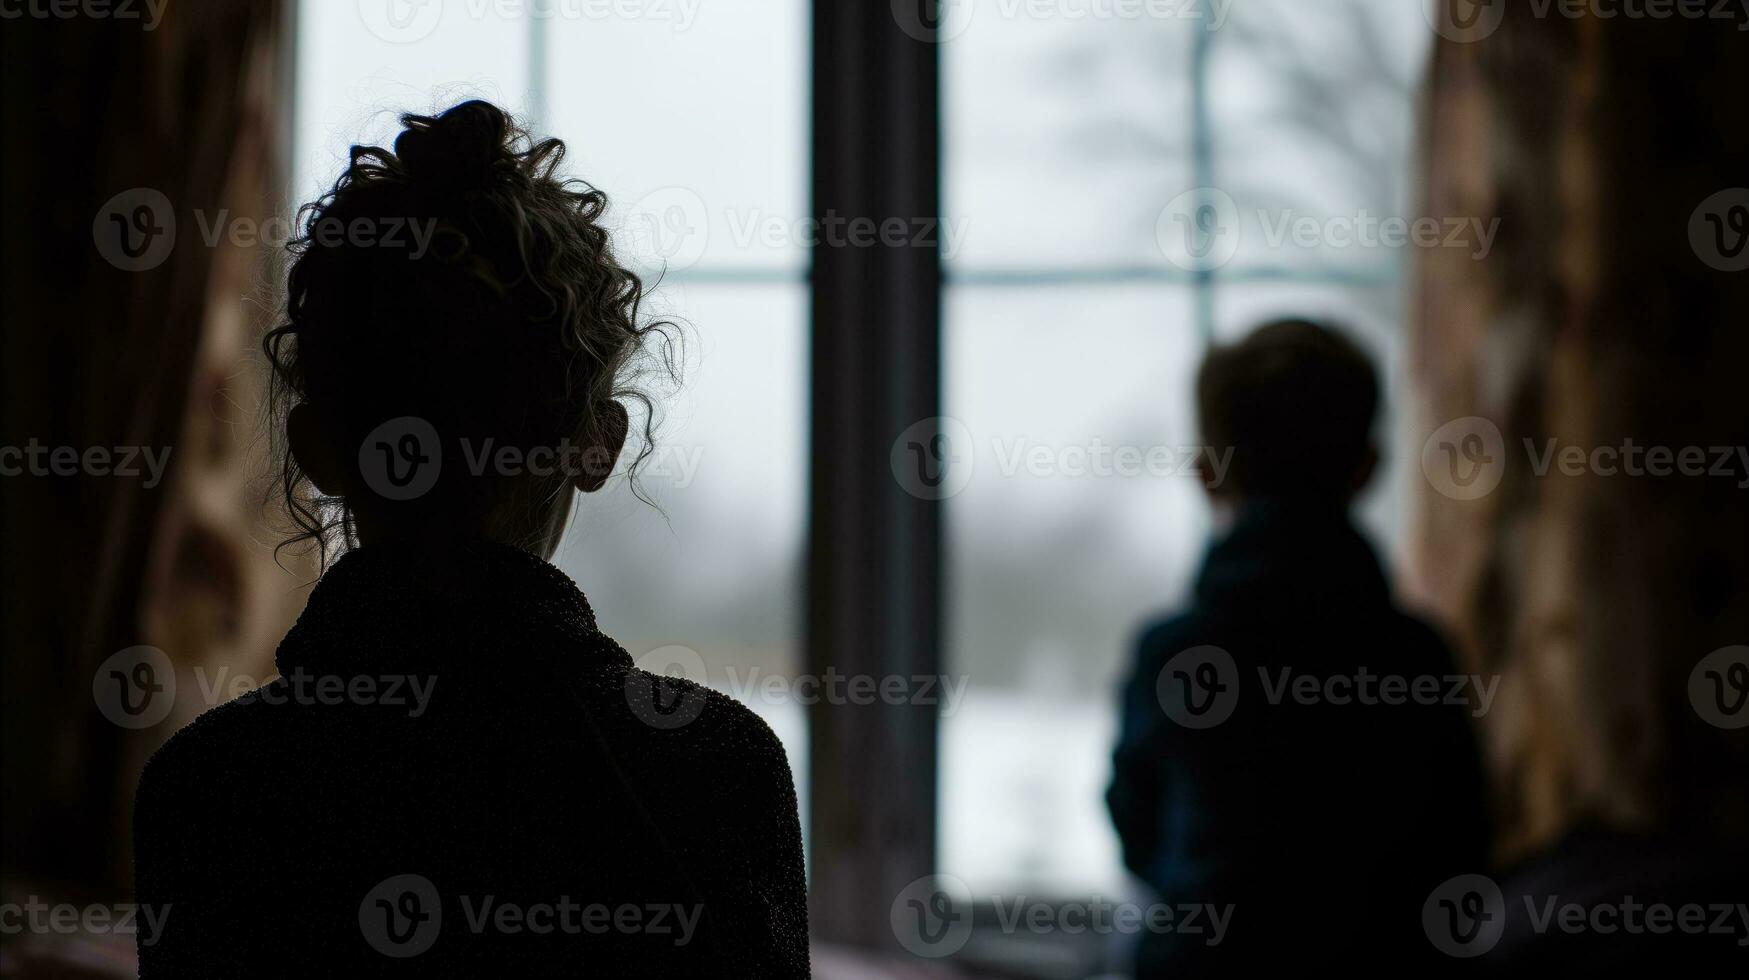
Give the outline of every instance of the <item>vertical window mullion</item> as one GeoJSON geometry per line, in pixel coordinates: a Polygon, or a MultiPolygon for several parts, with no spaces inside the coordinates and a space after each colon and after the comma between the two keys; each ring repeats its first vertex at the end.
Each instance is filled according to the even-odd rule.
{"type": "MultiPolygon", "coordinates": [[[[811,675],[870,678],[940,674],[940,503],[911,497],[894,477],[890,462],[894,440],[912,424],[940,415],[940,258],[938,245],[858,244],[841,237],[848,221],[920,220],[939,215],[938,47],[902,32],[890,4],[816,0],[813,7],[812,215],[823,228],[811,250],[811,458],[807,563],[806,668],[811,675]]],[[[933,871],[936,833],[937,705],[850,703],[827,696],[809,708],[812,927],[820,939],[866,947],[896,946],[889,923],[889,905],[906,884],[933,871]]]]}
{"type": "MultiPolygon", "coordinates": [[[[1199,207],[1214,207],[1207,192],[1214,186],[1213,136],[1209,99],[1209,58],[1214,32],[1198,27],[1192,42],[1191,75],[1193,182],[1202,197],[1199,207]]],[[[1195,273],[1195,289],[1198,326],[1205,344],[1212,342],[1216,324],[1215,287],[1216,273],[1213,267],[1199,267],[1195,273]]]]}

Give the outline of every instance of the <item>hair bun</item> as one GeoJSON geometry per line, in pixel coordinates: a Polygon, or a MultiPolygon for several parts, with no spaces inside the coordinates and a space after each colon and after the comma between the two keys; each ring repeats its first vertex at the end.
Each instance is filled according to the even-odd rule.
{"type": "Polygon", "coordinates": [[[494,164],[505,152],[504,142],[509,129],[509,120],[501,110],[485,101],[473,100],[458,105],[435,117],[407,114],[402,119],[405,130],[396,139],[395,152],[413,180],[446,190],[482,189],[490,184],[494,164]]]}

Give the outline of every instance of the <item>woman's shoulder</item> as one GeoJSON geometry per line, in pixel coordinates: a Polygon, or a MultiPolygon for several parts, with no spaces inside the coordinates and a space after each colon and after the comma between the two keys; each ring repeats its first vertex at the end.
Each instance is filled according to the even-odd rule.
{"type": "Polygon", "coordinates": [[[286,713],[273,710],[289,700],[275,695],[284,692],[288,683],[282,678],[275,678],[267,684],[206,710],[176,732],[148,758],[140,780],[141,789],[163,782],[204,781],[234,772],[238,762],[260,753],[261,734],[290,720],[286,713]]]}
{"type": "Polygon", "coordinates": [[[620,718],[633,732],[649,732],[653,744],[678,746],[747,759],[785,759],[782,744],[768,723],[757,712],[730,695],[688,678],[667,676],[634,666],[626,668],[622,675],[626,710],[620,718]]]}
{"type": "Polygon", "coordinates": [[[793,778],[784,746],[767,721],[753,709],[728,694],[692,680],[669,676],[630,666],[621,674],[608,711],[597,716],[609,719],[613,741],[630,753],[631,767],[641,769],[653,781],[672,787],[692,786],[691,791],[793,799],[793,778]]]}
{"type": "Polygon", "coordinates": [[[285,685],[279,678],[261,688],[208,709],[180,729],[147,758],[136,786],[132,818],[136,840],[150,839],[175,851],[177,841],[203,841],[212,847],[240,832],[243,815],[260,816],[261,801],[279,767],[274,761],[275,747],[294,745],[300,741],[293,733],[278,734],[292,721],[292,713],[280,709],[286,699],[273,697],[275,685],[285,685]]]}

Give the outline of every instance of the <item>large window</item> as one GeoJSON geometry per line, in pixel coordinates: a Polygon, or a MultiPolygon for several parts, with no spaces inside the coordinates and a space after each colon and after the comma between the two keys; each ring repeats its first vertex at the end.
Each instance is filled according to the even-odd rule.
{"type": "MultiPolygon", "coordinates": [[[[1112,695],[1139,625],[1183,598],[1209,530],[1194,467],[1193,371],[1206,346],[1276,315],[1313,315],[1351,323],[1396,380],[1405,250],[1380,236],[1381,223],[1405,215],[1414,92],[1430,34],[1417,4],[1385,0],[1248,0],[1152,5],[961,0],[938,10],[942,157],[941,411],[970,450],[970,476],[944,504],[942,669],[965,693],[945,699],[939,732],[938,863],[978,895],[1120,895],[1127,887],[1101,799],[1114,724],[1112,695]]],[[[659,286],[651,310],[682,322],[685,386],[668,404],[644,486],[661,511],[640,502],[622,479],[582,506],[558,557],[630,652],[703,677],[766,715],[787,744],[799,783],[806,774],[803,706],[768,697],[759,677],[793,678],[815,659],[802,656],[802,556],[809,458],[809,343],[810,7],[801,0],[723,0],[700,4],[401,4],[300,4],[295,191],[305,201],[340,169],[349,141],[390,137],[399,109],[430,110],[474,94],[496,99],[570,144],[567,170],[610,193],[619,246],[659,286]]],[[[864,149],[895,137],[893,120],[928,117],[890,105],[839,120],[815,107],[814,123],[864,149]]],[[[1386,544],[1394,541],[1402,459],[1390,459],[1392,477],[1367,501],[1366,516],[1386,544]]],[[[852,74],[883,44],[837,36],[852,74]]]]}
{"type": "MultiPolygon", "coordinates": [[[[1310,315],[1348,322],[1386,366],[1397,362],[1404,254],[1388,243],[1366,244],[1364,226],[1405,215],[1414,89],[1430,33],[1416,5],[1383,0],[1318,3],[1277,0],[1162,5],[1179,16],[1121,16],[1122,5],[1016,5],[988,0],[967,5],[943,49],[945,211],[963,227],[963,244],[946,255],[944,408],[972,442],[972,477],[949,503],[947,669],[969,680],[964,701],[941,724],[941,869],[964,880],[973,894],[1121,895],[1126,886],[1102,798],[1115,722],[1112,698],[1139,625],[1182,601],[1209,531],[1201,487],[1190,464],[1197,443],[1190,390],[1195,366],[1210,339],[1230,339],[1269,316],[1310,315]]],[[[1368,520],[1388,540],[1396,521],[1396,480],[1389,480],[1367,503],[1368,520]]]]}

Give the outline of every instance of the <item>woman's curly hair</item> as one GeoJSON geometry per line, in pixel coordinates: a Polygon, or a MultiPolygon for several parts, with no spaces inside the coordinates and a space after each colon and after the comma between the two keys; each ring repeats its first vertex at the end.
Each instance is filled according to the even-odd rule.
{"type": "MultiPolygon", "coordinates": [[[[628,402],[640,410],[642,437],[630,473],[651,454],[656,405],[643,386],[653,373],[678,380],[672,321],[640,322],[645,290],[638,276],[617,261],[603,222],[606,195],[582,181],[556,175],[566,147],[558,138],[535,140],[502,110],[477,99],[432,116],[405,114],[393,148],[353,146],[347,167],[327,194],[301,208],[290,250],[284,321],[266,334],[262,347],[272,369],[267,402],[276,487],[293,527],[286,544],[312,543],[325,563],[331,548],[356,544],[356,509],[374,507],[400,521],[478,521],[505,505],[501,481],[481,465],[482,453],[561,446],[614,447],[626,436],[628,402]],[[360,446],[379,426],[411,417],[439,435],[442,463],[435,487],[411,500],[384,500],[361,474],[360,446]],[[294,406],[305,405],[323,441],[339,448],[347,472],[331,497],[316,489],[289,448],[287,417],[294,406]]],[[[540,484],[536,507],[569,489],[561,474],[540,484]]]]}

